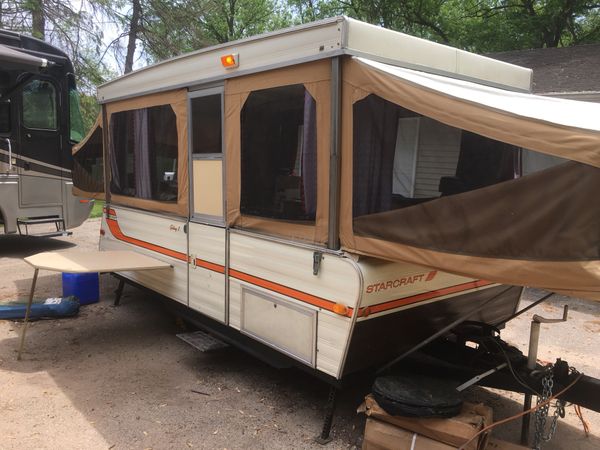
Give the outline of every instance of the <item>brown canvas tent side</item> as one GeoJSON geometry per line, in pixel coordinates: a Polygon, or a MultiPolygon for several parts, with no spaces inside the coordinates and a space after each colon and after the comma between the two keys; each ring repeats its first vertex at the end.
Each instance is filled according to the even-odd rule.
{"type": "Polygon", "coordinates": [[[189,184],[188,179],[188,136],[187,89],[181,89],[108,103],[105,107],[108,127],[105,132],[101,114],[85,139],[73,148],[74,167],[73,172],[73,194],[90,198],[105,198],[105,188],[110,189],[110,199],[113,203],[151,211],[170,213],[186,217],[188,213],[189,184]],[[107,136],[109,142],[103,142],[107,136]],[[105,183],[105,173],[108,177],[105,183]]]}
{"type": "Polygon", "coordinates": [[[72,151],[73,159],[73,167],[72,171],[73,185],[73,195],[90,198],[99,199],[105,199],[104,187],[103,138],[103,131],[102,116],[100,113],[95,122],[83,140],[73,147],[72,151]]]}
{"type": "MultiPolygon", "coordinates": [[[[347,251],[385,259],[411,262],[459,274],[508,284],[533,286],[600,300],[600,204],[597,200],[600,184],[600,105],[516,93],[378,63],[359,58],[348,58],[344,64],[342,153],[341,242],[347,251]],[[462,190],[398,207],[390,206],[363,209],[366,195],[376,193],[380,200],[381,179],[392,159],[373,162],[372,154],[390,155],[390,144],[396,137],[395,122],[407,111],[424,118],[432,119],[446,128],[455,127],[467,134],[474,136],[471,141],[486,139],[499,155],[518,155],[518,148],[526,148],[566,159],[566,163],[523,177],[510,173],[518,164],[508,161],[505,172],[495,183],[462,190]],[[380,120],[370,130],[364,124],[377,114],[380,120]],[[375,177],[379,186],[372,187],[375,177]],[[503,148],[508,143],[513,149],[503,148]]],[[[470,152],[474,156],[490,150],[482,146],[470,152]]]]}
{"type": "MultiPolygon", "coordinates": [[[[329,153],[330,131],[330,90],[331,62],[327,59],[230,79],[225,82],[225,120],[227,203],[227,222],[230,226],[311,243],[322,244],[327,242],[329,200],[329,153]],[[314,219],[305,221],[275,219],[243,212],[242,204],[242,186],[244,176],[242,172],[243,148],[243,129],[244,125],[243,112],[251,95],[260,93],[264,90],[291,86],[302,86],[315,106],[314,117],[305,119],[307,125],[311,119],[315,127],[312,134],[314,141],[312,147],[314,170],[305,170],[304,177],[314,179],[316,187],[313,192],[306,192],[306,197],[313,197],[314,219]]],[[[254,126],[263,137],[262,143],[265,148],[272,142],[271,135],[276,135],[276,130],[270,129],[258,118],[246,118],[246,126],[254,126]]],[[[263,160],[261,166],[267,165],[267,161],[263,160]]],[[[255,179],[255,183],[260,184],[260,179],[255,179]]],[[[259,172],[260,165],[254,168],[259,172]]],[[[308,125],[303,131],[308,131],[308,125]]],[[[278,177],[284,179],[291,177],[278,177]]]]}

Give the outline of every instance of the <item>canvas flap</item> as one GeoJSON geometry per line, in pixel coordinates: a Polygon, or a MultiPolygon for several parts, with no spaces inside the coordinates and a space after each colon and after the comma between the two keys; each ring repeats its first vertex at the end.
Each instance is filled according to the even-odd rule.
{"type": "Polygon", "coordinates": [[[443,123],[517,146],[538,151],[547,154],[600,167],[600,109],[600,104],[514,92],[469,82],[393,66],[360,58],[353,58],[344,67],[344,80],[366,91],[375,93],[388,100],[443,123]]]}
{"type": "Polygon", "coordinates": [[[465,276],[513,285],[530,286],[600,300],[600,204],[595,197],[600,190],[600,105],[517,93],[386,65],[358,58],[348,58],[344,66],[342,152],[342,186],[340,234],[343,247],[350,252],[395,261],[405,261],[465,276]],[[398,105],[440,122],[497,140],[570,160],[566,163],[520,178],[459,194],[444,196],[427,202],[375,214],[353,217],[353,105],[370,94],[374,94],[398,105]]]}

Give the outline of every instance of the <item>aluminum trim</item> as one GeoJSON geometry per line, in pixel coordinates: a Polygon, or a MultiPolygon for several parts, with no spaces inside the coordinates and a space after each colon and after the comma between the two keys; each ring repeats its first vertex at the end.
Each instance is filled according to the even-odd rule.
{"type": "Polygon", "coordinates": [[[220,85],[188,93],[188,178],[190,187],[189,192],[189,211],[190,221],[223,227],[226,222],[225,218],[226,210],[226,182],[225,178],[226,172],[226,163],[224,143],[224,86],[220,85]],[[193,99],[205,97],[214,95],[220,95],[221,105],[221,153],[199,154],[192,153],[193,137],[193,117],[191,103],[193,99]],[[194,173],[193,168],[193,160],[220,160],[222,173],[222,198],[223,202],[222,209],[223,213],[221,217],[205,214],[197,214],[194,209],[193,184],[194,173]]]}
{"type": "Polygon", "coordinates": [[[46,167],[52,169],[70,174],[72,171],[69,169],[65,168],[55,165],[44,162],[36,159],[21,155],[12,150],[10,151],[0,148],[0,154],[8,155],[9,157],[12,153],[12,159],[19,159],[28,162],[34,163],[40,166],[46,167]]]}
{"type": "Polygon", "coordinates": [[[341,160],[340,156],[341,146],[340,132],[341,120],[341,89],[342,83],[341,64],[340,57],[334,57],[331,61],[331,115],[330,119],[331,123],[329,178],[329,201],[328,224],[328,239],[327,244],[328,248],[336,250],[340,248],[339,231],[339,211],[340,189],[340,164],[341,160]]]}
{"type": "Polygon", "coordinates": [[[358,316],[361,308],[360,307],[362,301],[364,289],[364,277],[361,269],[357,262],[352,258],[346,258],[353,267],[354,267],[358,274],[359,278],[359,292],[356,305],[354,309],[353,314],[351,320],[351,324],[343,355],[342,360],[339,367],[339,371],[335,378],[340,379],[343,374],[350,347],[351,342],[354,331],[355,326],[357,322],[358,316]]]}
{"type": "Polygon", "coordinates": [[[343,49],[336,49],[334,50],[325,50],[320,54],[307,57],[292,59],[283,63],[265,65],[259,68],[243,70],[238,71],[204,79],[200,79],[194,84],[187,82],[170,85],[155,89],[151,89],[134,94],[114,97],[107,100],[97,97],[98,103],[101,105],[133,98],[185,88],[192,92],[202,89],[202,85],[217,83],[221,83],[228,79],[245,76],[277,69],[330,58],[336,56],[344,55],[343,49]]]}
{"type": "Polygon", "coordinates": [[[515,92],[530,93],[531,90],[522,89],[512,86],[500,83],[490,81],[479,78],[471,77],[454,72],[445,71],[417,64],[410,63],[389,58],[379,56],[369,53],[351,49],[345,48],[344,47],[343,52],[345,55],[365,58],[374,61],[399,67],[413,70],[432,74],[474,83],[487,86],[515,92]]]}
{"type": "Polygon", "coordinates": [[[257,42],[270,39],[272,37],[299,33],[309,29],[316,29],[326,27],[335,23],[344,22],[348,20],[345,16],[336,16],[332,18],[328,18],[313,22],[270,32],[242,39],[219,44],[171,58],[165,60],[153,65],[142,68],[128,74],[123,75],[100,85],[99,88],[111,85],[123,79],[134,76],[137,74],[159,65],[165,65],[175,61],[184,60],[195,56],[220,50],[252,42],[257,42]]]}

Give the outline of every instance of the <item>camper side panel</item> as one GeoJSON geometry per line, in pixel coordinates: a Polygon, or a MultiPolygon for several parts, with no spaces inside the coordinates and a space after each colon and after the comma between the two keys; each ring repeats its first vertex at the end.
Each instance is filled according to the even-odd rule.
{"type": "Polygon", "coordinates": [[[474,315],[469,319],[490,324],[497,324],[515,312],[520,298],[522,287],[501,285],[484,280],[477,280],[406,263],[396,263],[370,258],[362,258],[358,263],[364,275],[364,290],[343,373],[348,374],[368,367],[382,365],[477,307],[483,302],[490,301],[486,308],[474,315]]]}
{"type": "Polygon", "coordinates": [[[360,274],[352,260],[332,254],[323,254],[317,275],[313,274],[314,250],[258,237],[253,237],[232,232],[230,238],[230,326],[267,344],[306,364],[335,377],[339,377],[345,351],[350,335],[353,311],[358,305],[361,286],[360,274]],[[337,304],[339,309],[333,307],[337,304]]]}
{"type": "Polygon", "coordinates": [[[173,271],[155,271],[123,272],[119,274],[157,292],[186,305],[188,304],[188,275],[187,252],[187,236],[185,232],[185,221],[174,217],[164,217],[141,211],[136,211],[112,205],[105,216],[102,228],[104,232],[100,240],[100,250],[132,250],[167,262],[173,266],[173,271]]]}
{"type": "Polygon", "coordinates": [[[225,271],[226,233],[225,228],[189,222],[189,244],[190,262],[189,283],[190,287],[189,296],[189,307],[221,322],[225,322],[225,308],[226,304],[225,297],[225,271]]]}

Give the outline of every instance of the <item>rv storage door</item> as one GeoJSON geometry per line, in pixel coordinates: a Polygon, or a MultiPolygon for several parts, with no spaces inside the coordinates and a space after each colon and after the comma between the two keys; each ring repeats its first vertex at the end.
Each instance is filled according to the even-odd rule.
{"type": "Polygon", "coordinates": [[[198,311],[222,322],[226,322],[226,279],[225,275],[226,235],[224,216],[224,202],[222,130],[223,88],[219,87],[190,93],[188,110],[190,137],[190,172],[191,220],[189,226],[189,281],[190,285],[189,296],[189,306],[198,311]]]}

